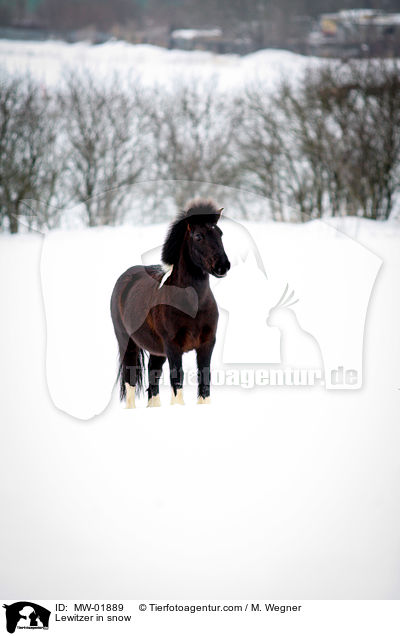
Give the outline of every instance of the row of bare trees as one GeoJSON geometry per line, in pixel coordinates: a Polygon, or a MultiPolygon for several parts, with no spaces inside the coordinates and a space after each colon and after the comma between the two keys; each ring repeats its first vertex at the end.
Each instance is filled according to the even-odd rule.
{"type": "Polygon", "coordinates": [[[396,65],[371,63],[364,65],[323,65],[291,83],[284,81],[272,92],[257,83],[240,92],[222,90],[215,80],[199,80],[171,85],[146,87],[137,79],[115,76],[100,80],[88,72],[66,76],[62,86],[51,91],[30,78],[3,76],[0,85],[0,227],[13,233],[18,232],[20,224],[36,229],[56,227],[77,218],[87,226],[120,224],[137,207],[139,186],[141,197],[135,221],[152,222],[164,221],[172,205],[180,207],[192,196],[214,194],[216,186],[224,186],[223,195],[239,213],[254,219],[253,210],[240,208],[243,191],[260,195],[262,218],[302,221],[327,215],[357,215],[373,219],[387,219],[398,202],[400,186],[400,76],[396,65]]]}
{"type": "Polygon", "coordinates": [[[271,199],[272,212],[276,218],[284,218],[289,210],[302,220],[330,215],[358,215],[373,219],[387,219],[391,214],[400,185],[400,80],[399,67],[395,64],[370,62],[364,65],[354,64],[344,66],[327,65],[307,73],[296,88],[284,81],[272,96],[267,96],[259,86],[249,89],[246,99],[246,119],[251,123],[240,132],[240,144],[245,163],[243,167],[249,182],[261,194],[271,199]]]}

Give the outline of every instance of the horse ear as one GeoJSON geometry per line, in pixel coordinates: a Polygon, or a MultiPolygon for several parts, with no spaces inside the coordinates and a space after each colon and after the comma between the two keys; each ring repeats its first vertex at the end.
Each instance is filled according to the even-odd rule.
{"type": "Polygon", "coordinates": [[[216,212],[219,214],[220,217],[222,215],[222,211],[225,209],[223,207],[221,208],[216,212]]]}

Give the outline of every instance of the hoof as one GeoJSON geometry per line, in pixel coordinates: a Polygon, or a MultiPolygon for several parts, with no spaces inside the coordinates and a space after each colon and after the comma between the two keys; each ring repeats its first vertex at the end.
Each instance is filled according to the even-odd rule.
{"type": "Polygon", "coordinates": [[[162,406],[161,405],[160,398],[159,394],[154,396],[153,396],[149,399],[147,404],[147,408],[158,407],[162,406]]]}
{"type": "Polygon", "coordinates": [[[197,404],[209,404],[211,403],[211,399],[210,396],[208,396],[204,398],[203,397],[199,397],[197,401],[197,404]]]}
{"type": "Polygon", "coordinates": [[[176,396],[173,391],[172,393],[171,400],[171,405],[177,404],[182,405],[184,405],[185,404],[183,400],[183,393],[182,389],[179,389],[178,388],[176,396]]]}
{"type": "Polygon", "coordinates": [[[125,408],[128,409],[134,409],[135,407],[135,387],[130,385],[126,381],[125,385],[126,391],[126,404],[125,408]]]}

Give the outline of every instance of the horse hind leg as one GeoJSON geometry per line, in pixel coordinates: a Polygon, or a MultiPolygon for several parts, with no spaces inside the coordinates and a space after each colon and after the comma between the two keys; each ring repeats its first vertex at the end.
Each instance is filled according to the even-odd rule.
{"type": "Polygon", "coordinates": [[[122,401],[125,397],[126,405],[126,409],[132,409],[136,407],[135,403],[136,387],[140,388],[142,379],[141,355],[141,351],[131,338],[130,338],[124,343],[120,343],[120,358],[121,362],[120,375],[121,388],[120,395],[122,401]]]}
{"type": "Polygon", "coordinates": [[[126,400],[126,404],[125,408],[128,409],[132,409],[136,408],[135,400],[136,388],[135,386],[130,386],[129,382],[125,382],[126,400]]]}
{"type": "Polygon", "coordinates": [[[159,383],[162,372],[162,367],[166,360],[165,356],[150,355],[149,360],[148,372],[149,378],[148,398],[148,402],[147,407],[157,407],[161,406],[160,398],[159,393],[159,383]]]}

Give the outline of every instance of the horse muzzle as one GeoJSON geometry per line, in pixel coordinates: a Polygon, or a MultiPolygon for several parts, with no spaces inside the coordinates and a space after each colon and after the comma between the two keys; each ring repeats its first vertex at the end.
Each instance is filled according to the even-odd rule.
{"type": "Polygon", "coordinates": [[[212,275],[213,275],[218,278],[220,278],[225,277],[231,266],[229,261],[226,257],[224,260],[218,262],[212,271],[212,275]]]}

